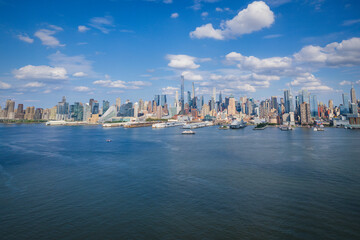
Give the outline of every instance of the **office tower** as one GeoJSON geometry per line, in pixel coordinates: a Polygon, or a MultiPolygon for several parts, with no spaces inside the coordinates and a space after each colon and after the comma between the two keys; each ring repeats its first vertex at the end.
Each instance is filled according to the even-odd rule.
{"type": "Polygon", "coordinates": [[[57,109],[57,114],[56,119],[59,120],[66,120],[68,118],[69,110],[69,103],[66,102],[66,100],[65,96],[63,97],[61,102],[58,102],[57,109]]]}
{"type": "Polygon", "coordinates": [[[94,101],[92,107],[92,114],[99,114],[99,107],[100,109],[98,101],[94,101]]]}
{"type": "Polygon", "coordinates": [[[310,96],[310,107],[311,117],[316,118],[314,117],[318,117],[318,104],[316,95],[312,94],[310,96]]]}
{"type": "Polygon", "coordinates": [[[18,106],[17,110],[15,114],[15,118],[18,119],[23,119],[24,117],[24,115],[23,104],[18,104],[18,106]]]}
{"type": "Polygon", "coordinates": [[[356,100],[356,95],[355,90],[352,84],[352,87],[350,91],[351,103],[357,104],[355,103],[357,103],[356,100]]]}
{"type": "Polygon", "coordinates": [[[139,101],[139,112],[141,112],[145,109],[145,105],[143,100],[141,98],[139,101]]]}
{"type": "MultiPolygon", "coordinates": [[[[132,102],[131,103],[128,99],[125,104],[121,105],[120,110],[118,114],[118,116],[125,117],[133,117],[134,115],[134,110],[132,102]]],[[[155,101],[154,104],[156,104],[155,101]]]]}
{"type": "Polygon", "coordinates": [[[328,104],[330,109],[332,110],[334,108],[333,104],[333,100],[329,100],[329,103],[328,104]]]}
{"type": "Polygon", "coordinates": [[[139,110],[139,106],[137,102],[134,104],[134,117],[137,118],[138,118],[139,110]]]}
{"type": "Polygon", "coordinates": [[[310,124],[311,122],[311,121],[310,104],[305,102],[303,102],[300,106],[300,118],[302,126],[304,124],[310,124]]]}
{"type": "Polygon", "coordinates": [[[121,98],[119,97],[117,98],[116,99],[116,108],[118,112],[120,110],[121,102],[121,98]]]}
{"type": "Polygon", "coordinates": [[[228,115],[235,115],[236,113],[235,103],[235,99],[232,95],[229,99],[228,111],[228,115]]]}
{"type": "Polygon", "coordinates": [[[36,108],[34,116],[34,120],[41,120],[42,119],[43,109],[41,108],[36,108]]]}
{"type": "Polygon", "coordinates": [[[161,106],[164,107],[167,103],[167,99],[166,95],[161,95],[161,106]]]}
{"type": "Polygon", "coordinates": [[[188,102],[190,109],[192,106],[192,102],[191,95],[190,91],[187,91],[187,104],[188,102]]]}
{"type": "Polygon", "coordinates": [[[182,74],[181,79],[181,114],[184,114],[184,77],[182,74]]]}
{"type": "Polygon", "coordinates": [[[204,98],[205,97],[201,96],[201,99],[200,102],[202,108],[204,104],[204,98]]]}
{"type": "Polygon", "coordinates": [[[215,112],[217,112],[216,107],[215,100],[216,102],[216,89],[214,86],[213,91],[213,97],[212,95],[211,99],[210,104],[211,102],[210,106],[211,110],[215,110],[215,112]]]}
{"type": "Polygon", "coordinates": [[[82,104],[78,102],[75,102],[74,105],[71,105],[71,118],[75,121],[83,121],[84,117],[83,118],[84,112],[84,108],[82,104]]]}
{"type": "Polygon", "coordinates": [[[343,93],[342,96],[343,104],[344,112],[348,113],[349,111],[350,104],[349,95],[347,93],[343,93]]]}
{"type": "Polygon", "coordinates": [[[6,105],[4,111],[5,109],[6,117],[9,119],[14,119],[15,117],[15,102],[9,99],[6,101],[6,105]]]}
{"type": "Polygon", "coordinates": [[[161,95],[155,95],[154,97],[154,101],[156,104],[156,106],[160,106],[161,101],[160,96],[161,95]]]}
{"type": "Polygon", "coordinates": [[[28,120],[32,120],[34,119],[35,111],[35,107],[27,107],[25,111],[25,114],[24,119],[28,120]]]}
{"type": "Polygon", "coordinates": [[[285,90],[284,93],[284,101],[285,109],[285,113],[294,112],[294,107],[292,94],[291,94],[290,90],[285,90]]]}
{"type": "Polygon", "coordinates": [[[358,114],[358,108],[357,104],[353,103],[351,103],[350,106],[350,110],[351,114],[358,114]]]}
{"type": "Polygon", "coordinates": [[[84,107],[83,112],[83,118],[82,120],[87,122],[91,116],[91,107],[89,103],[85,103],[83,107],[84,107]]]}
{"type": "Polygon", "coordinates": [[[103,100],[103,110],[102,114],[103,114],[109,109],[110,105],[109,101],[105,100],[103,100]]]}
{"type": "Polygon", "coordinates": [[[278,110],[277,96],[276,98],[276,96],[272,96],[271,99],[271,109],[275,109],[278,110]]]}
{"type": "Polygon", "coordinates": [[[220,90],[219,97],[219,103],[221,104],[223,100],[222,99],[222,94],[220,90]]]}

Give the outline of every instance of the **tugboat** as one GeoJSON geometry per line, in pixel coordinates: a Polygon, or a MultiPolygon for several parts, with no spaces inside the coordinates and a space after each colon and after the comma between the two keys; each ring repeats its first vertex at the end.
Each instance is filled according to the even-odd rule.
{"type": "Polygon", "coordinates": [[[191,130],[185,130],[187,131],[183,131],[182,134],[186,135],[190,135],[195,134],[195,132],[191,130]]]}
{"type": "Polygon", "coordinates": [[[239,121],[235,120],[230,124],[230,128],[232,129],[236,129],[245,128],[246,126],[246,122],[242,121],[244,120],[239,121]]]}

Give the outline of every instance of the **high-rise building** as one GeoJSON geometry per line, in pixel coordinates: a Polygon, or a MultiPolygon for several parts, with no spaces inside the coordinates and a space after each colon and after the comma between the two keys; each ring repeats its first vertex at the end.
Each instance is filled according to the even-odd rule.
{"type": "Polygon", "coordinates": [[[350,91],[351,103],[356,104],[357,103],[356,100],[356,95],[355,90],[352,84],[352,87],[350,91]]]}
{"type": "Polygon", "coordinates": [[[195,97],[195,91],[194,82],[192,82],[192,94],[191,98],[194,99],[195,97]]]}
{"type": "Polygon", "coordinates": [[[138,118],[139,110],[139,106],[137,102],[134,104],[134,117],[137,118],[138,118]]]}
{"type": "Polygon", "coordinates": [[[23,104],[18,104],[18,106],[17,110],[15,114],[15,118],[18,119],[24,119],[24,115],[23,104]]]}
{"type": "Polygon", "coordinates": [[[284,93],[284,101],[285,109],[285,113],[294,112],[294,107],[293,98],[291,93],[290,90],[285,90],[284,93]]]}
{"type": "Polygon", "coordinates": [[[182,74],[181,79],[181,101],[180,99],[181,103],[181,114],[184,114],[184,103],[185,105],[184,100],[184,77],[182,74]]]}
{"type": "Polygon", "coordinates": [[[332,110],[334,108],[333,101],[334,100],[329,100],[328,104],[330,109],[332,110]]]}
{"type": "Polygon", "coordinates": [[[300,103],[300,120],[302,125],[307,124],[309,124],[313,121],[311,121],[310,104],[305,102],[304,101],[301,105],[300,103]]]}
{"type": "Polygon", "coordinates": [[[9,99],[6,101],[5,114],[6,112],[6,117],[9,119],[14,119],[15,117],[15,102],[9,99]]]}
{"type": "Polygon", "coordinates": [[[167,96],[165,95],[161,95],[161,106],[164,107],[167,103],[167,96]]]}
{"type": "Polygon", "coordinates": [[[236,113],[235,99],[232,95],[229,99],[228,111],[228,115],[235,115],[236,113]]]}
{"type": "Polygon", "coordinates": [[[103,114],[109,109],[110,105],[109,101],[105,100],[103,100],[103,113],[102,111],[103,114]]]}
{"type": "Polygon", "coordinates": [[[121,102],[121,98],[119,97],[117,98],[116,99],[116,106],[118,112],[120,110],[121,102]]]}
{"type": "Polygon", "coordinates": [[[316,118],[314,117],[318,117],[318,107],[317,96],[313,94],[311,94],[309,100],[310,98],[310,105],[311,117],[316,118]]]}
{"type": "Polygon", "coordinates": [[[63,96],[62,101],[58,103],[57,108],[57,114],[56,119],[59,120],[66,120],[68,118],[69,110],[69,103],[66,102],[66,100],[65,96],[63,96]]]}
{"type": "Polygon", "coordinates": [[[271,99],[271,109],[275,109],[278,110],[278,106],[277,97],[276,96],[272,96],[271,99]]]}

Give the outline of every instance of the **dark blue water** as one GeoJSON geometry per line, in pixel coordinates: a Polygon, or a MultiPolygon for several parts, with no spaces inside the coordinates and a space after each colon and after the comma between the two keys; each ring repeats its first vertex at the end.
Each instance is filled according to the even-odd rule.
{"type": "Polygon", "coordinates": [[[327,128],[325,132],[314,132],[310,129],[298,129],[285,133],[275,128],[269,128],[262,131],[252,131],[252,127],[239,130],[219,130],[215,127],[196,129],[196,135],[186,136],[180,134],[182,130],[177,128],[159,129],[143,128],[133,129],[90,127],[49,127],[42,125],[0,125],[0,239],[338,239],[360,239],[360,131],[327,128]],[[108,144],[105,139],[113,139],[108,144]]]}

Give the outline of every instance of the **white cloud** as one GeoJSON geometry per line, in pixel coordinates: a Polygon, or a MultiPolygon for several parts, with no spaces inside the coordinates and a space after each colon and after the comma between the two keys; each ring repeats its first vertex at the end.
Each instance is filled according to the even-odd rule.
{"type": "Polygon", "coordinates": [[[33,88],[37,88],[46,86],[44,85],[46,84],[39,82],[31,82],[26,84],[25,83],[24,87],[33,88]]]}
{"type": "Polygon", "coordinates": [[[65,44],[61,44],[58,39],[53,36],[55,34],[58,32],[63,30],[62,28],[54,25],[51,25],[48,27],[52,29],[41,29],[36,32],[35,33],[34,35],[39,38],[42,42],[42,44],[51,47],[58,47],[65,46],[65,44]]]}
{"type": "Polygon", "coordinates": [[[77,72],[72,75],[72,76],[77,77],[83,77],[87,76],[87,74],[83,72],[77,72]]]}
{"type": "Polygon", "coordinates": [[[67,79],[67,72],[65,68],[61,67],[52,67],[43,65],[39,66],[28,65],[18,69],[14,70],[13,73],[15,78],[20,79],[47,79],[60,80],[67,79]]]}
{"type": "Polygon", "coordinates": [[[98,81],[94,81],[93,84],[98,85],[105,87],[113,88],[132,89],[139,89],[142,87],[146,86],[150,86],[152,84],[149,82],[139,81],[135,81],[127,82],[119,80],[114,81],[110,80],[96,80],[98,81]]]}
{"type": "Polygon", "coordinates": [[[92,62],[86,59],[83,55],[69,56],[68,56],[64,54],[59,51],[56,52],[48,57],[50,59],[50,63],[52,66],[61,67],[65,68],[69,73],[69,74],[73,74],[73,76],[78,77],[81,75],[86,76],[83,74],[85,74],[89,75],[94,74],[92,68],[92,62]]]}
{"type": "Polygon", "coordinates": [[[179,14],[177,13],[172,13],[171,16],[171,18],[178,18],[179,16],[179,14]]]}
{"type": "Polygon", "coordinates": [[[0,89],[7,89],[11,88],[11,85],[7,83],[0,81],[0,89]]]}
{"type": "Polygon", "coordinates": [[[341,43],[335,42],[329,44],[324,47],[310,45],[303,47],[299,53],[294,54],[294,57],[298,62],[303,63],[321,66],[337,67],[346,66],[356,66],[360,65],[360,38],[350,38],[352,39],[344,40],[341,43]]]}
{"type": "Polygon", "coordinates": [[[90,19],[90,21],[89,25],[97,29],[106,34],[110,32],[114,26],[113,22],[113,18],[110,16],[107,16],[103,17],[95,17],[90,19]]]}
{"type": "Polygon", "coordinates": [[[284,36],[281,34],[270,34],[272,35],[267,35],[262,38],[266,39],[270,39],[277,38],[284,36]]]}
{"type": "Polygon", "coordinates": [[[345,26],[349,26],[355,24],[360,23],[360,19],[354,19],[352,20],[348,20],[344,21],[342,25],[345,26]]]}
{"type": "Polygon", "coordinates": [[[163,0],[163,3],[168,4],[170,4],[174,1],[172,0],[163,0]]]}
{"type": "Polygon", "coordinates": [[[167,86],[169,87],[162,88],[162,94],[170,95],[174,95],[177,90],[178,92],[179,88],[175,87],[167,86]]]}
{"type": "Polygon", "coordinates": [[[315,91],[333,91],[333,89],[327,86],[322,84],[321,81],[312,74],[310,73],[305,73],[300,76],[296,77],[290,84],[293,86],[298,86],[302,88],[300,89],[303,89],[315,91]]]}
{"type": "Polygon", "coordinates": [[[226,59],[231,62],[236,62],[238,67],[241,69],[245,70],[258,71],[270,70],[283,69],[287,69],[292,67],[292,59],[288,57],[274,57],[262,59],[252,56],[247,57],[235,52],[232,52],[226,55],[226,59]]]}
{"type": "Polygon", "coordinates": [[[78,27],[78,31],[81,32],[85,32],[91,29],[83,25],[79,25],[78,27]]]}
{"type": "Polygon", "coordinates": [[[343,81],[338,84],[343,85],[350,85],[353,83],[349,81],[343,81]]]}
{"type": "Polygon", "coordinates": [[[184,76],[185,81],[186,80],[193,81],[202,81],[203,79],[203,78],[200,74],[196,74],[190,71],[185,71],[180,75],[184,76]]]}
{"type": "Polygon", "coordinates": [[[218,29],[214,29],[213,25],[210,23],[207,24],[196,28],[195,31],[189,33],[191,38],[196,38],[200,39],[205,38],[211,38],[219,40],[221,40],[225,39],[222,33],[222,30],[218,29]]]}
{"type": "Polygon", "coordinates": [[[92,90],[88,87],[84,86],[78,86],[74,88],[75,91],[82,92],[87,92],[92,90]]]}
{"type": "Polygon", "coordinates": [[[273,24],[274,20],[274,13],[270,9],[266,3],[262,1],[255,1],[247,6],[247,8],[239,12],[233,19],[222,22],[220,29],[215,29],[211,23],[198,27],[194,31],[190,33],[190,37],[195,38],[212,38],[220,40],[237,37],[242,35],[247,34],[269,27],[273,24]]]}
{"type": "Polygon", "coordinates": [[[185,55],[173,55],[169,54],[165,57],[170,61],[168,65],[168,66],[173,68],[180,69],[196,69],[200,67],[200,65],[196,64],[195,63],[196,58],[191,56],[185,55]]]}
{"type": "Polygon", "coordinates": [[[209,15],[208,12],[202,12],[201,15],[203,17],[207,17],[209,15]]]}
{"type": "Polygon", "coordinates": [[[18,39],[25,42],[29,43],[33,43],[34,41],[35,40],[31,38],[26,34],[21,34],[17,35],[18,39]]]}

